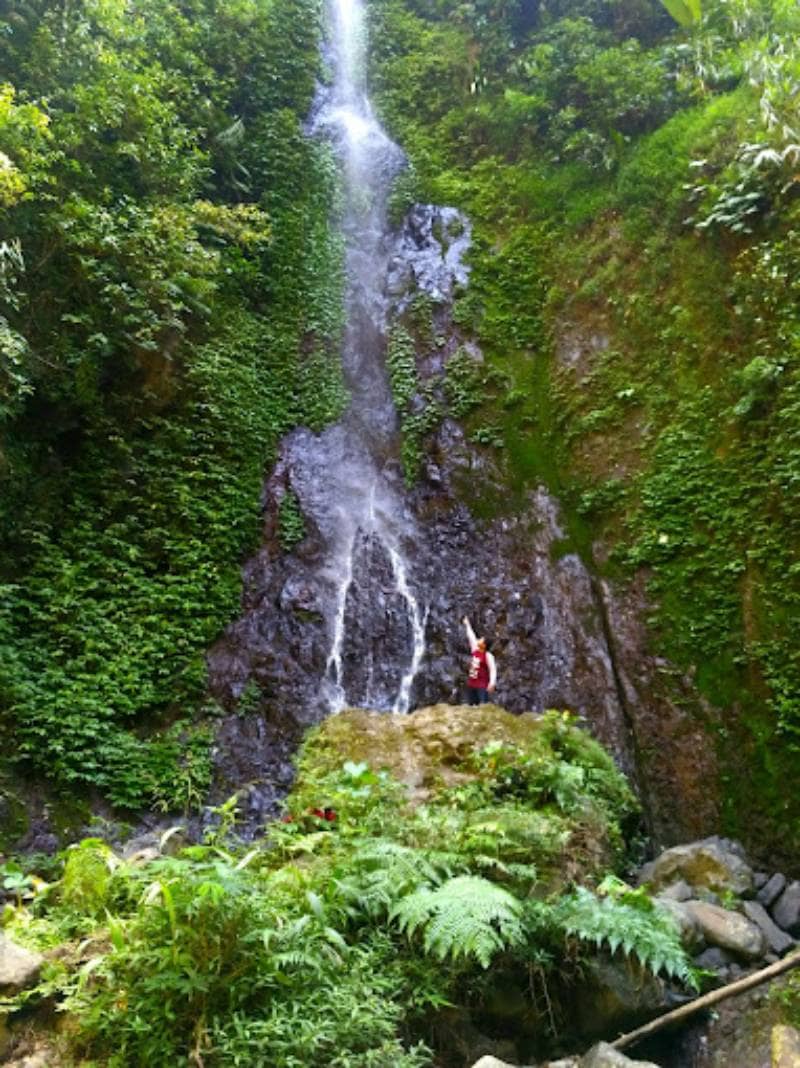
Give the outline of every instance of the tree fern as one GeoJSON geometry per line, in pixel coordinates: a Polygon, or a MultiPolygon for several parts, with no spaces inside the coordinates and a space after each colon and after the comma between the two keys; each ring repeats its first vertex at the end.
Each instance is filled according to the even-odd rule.
{"type": "Polygon", "coordinates": [[[518,945],[523,941],[522,904],[506,890],[479,877],[462,875],[449,880],[437,888],[423,887],[401,900],[391,911],[391,918],[397,922],[401,930],[409,934],[422,931],[425,950],[439,959],[473,957],[486,969],[497,952],[518,945]]]}
{"type": "Polygon", "coordinates": [[[578,888],[574,893],[562,899],[553,909],[553,918],[565,933],[599,946],[607,946],[612,953],[621,948],[628,955],[634,954],[643,965],[655,974],[662,971],[693,986],[694,982],[676,924],[667,913],[659,909],[647,898],[635,892],[626,895],[626,900],[617,900],[611,897],[599,898],[584,888],[578,888]]]}

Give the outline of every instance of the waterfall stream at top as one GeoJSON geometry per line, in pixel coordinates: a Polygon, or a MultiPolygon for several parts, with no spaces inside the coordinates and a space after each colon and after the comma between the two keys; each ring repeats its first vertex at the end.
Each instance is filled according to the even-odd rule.
{"type": "Polygon", "coordinates": [[[332,507],[329,539],[330,553],[326,571],[336,590],[330,617],[331,643],[320,695],[331,713],[349,704],[406,712],[410,705],[412,684],[424,654],[426,609],[415,597],[404,547],[414,541],[413,521],[404,506],[396,458],[397,420],[384,364],[387,302],[385,294],[388,266],[386,200],[392,181],[405,164],[401,150],[387,137],[374,117],[366,92],[364,14],[358,0],[332,0],[329,59],[333,72],[333,84],[322,91],[311,133],[330,139],[342,161],[345,199],[343,222],[346,256],[346,321],[342,357],[351,404],[335,435],[335,447],[327,450],[315,475],[325,483],[332,507]],[[384,638],[380,643],[359,643],[348,660],[350,630],[365,628],[364,610],[371,606],[372,623],[384,638]],[[384,605],[384,620],[375,619],[375,606],[384,605]]]}

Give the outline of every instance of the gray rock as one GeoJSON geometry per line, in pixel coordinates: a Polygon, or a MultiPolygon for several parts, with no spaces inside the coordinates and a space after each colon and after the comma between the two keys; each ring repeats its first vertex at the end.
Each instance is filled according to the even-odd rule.
{"type": "Polygon", "coordinates": [[[746,916],[761,929],[772,952],[780,957],[786,954],[794,945],[794,940],[783,930],[775,924],[761,903],[754,901],[745,901],[742,906],[746,916]]]}
{"type": "Polygon", "coordinates": [[[739,895],[751,895],[753,888],[753,871],[742,858],[739,846],[724,839],[711,838],[700,841],[674,847],[665,851],[641,871],[640,880],[660,889],[683,879],[692,887],[713,892],[729,891],[739,895]]]}
{"type": "Polygon", "coordinates": [[[770,910],[773,918],[778,925],[793,936],[800,936],[800,882],[793,880],[783,891],[770,910]]]}
{"type": "Polygon", "coordinates": [[[508,1064],[508,1062],[502,1061],[495,1057],[490,1055],[485,1055],[478,1060],[473,1066],[473,1068],[514,1068],[514,1066],[508,1064]]]}
{"type": "Polygon", "coordinates": [[[646,1061],[632,1060],[605,1042],[601,1042],[590,1050],[579,1062],[581,1068],[660,1068],[654,1062],[646,1061]]]}
{"type": "Polygon", "coordinates": [[[577,1035],[581,1036],[587,1043],[598,1040],[603,1036],[624,1032],[670,1007],[665,984],[645,969],[635,959],[600,956],[585,962],[581,979],[573,989],[571,1004],[571,1022],[577,1035]]]}
{"type": "Polygon", "coordinates": [[[716,971],[721,973],[726,972],[728,968],[734,961],[733,955],[718,946],[710,946],[694,958],[693,963],[699,968],[706,970],[716,971]]]}
{"type": "Polygon", "coordinates": [[[741,914],[699,901],[690,901],[683,905],[695,919],[709,943],[731,951],[737,956],[750,960],[762,958],[767,949],[766,938],[759,927],[741,914]]]}
{"type": "Polygon", "coordinates": [[[24,989],[35,983],[44,960],[40,954],[28,950],[15,944],[0,933],[0,992],[10,993],[24,989]]]}
{"type": "Polygon", "coordinates": [[[655,897],[655,903],[664,911],[668,912],[678,926],[683,947],[693,953],[699,952],[705,944],[705,937],[696,919],[685,906],[684,902],[661,896],[655,897]]]}
{"type": "Polygon", "coordinates": [[[768,881],[769,877],[767,873],[763,872],[754,872],[754,887],[757,891],[762,889],[768,881]]]}
{"type": "Polygon", "coordinates": [[[677,902],[683,902],[691,899],[694,895],[691,888],[685,880],[681,879],[661,890],[657,897],[660,899],[670,899],[677,902]]]}
{"type": "Polygon", "coordinates": [[[746,863],[748,861],[747,854],[743,845],[738,840],[716,835],[712,835],[703,839],[703,843],[717,846],[724,852],[733,854],[746,863]]]}
{"type": "Polygon", "coordinates": [[[777,899],[786,887],[787,880],[784,875],[780,873],[775,873],[761,887],[756,895],[757,899],[764,907],[769,908],[777,899]]]}

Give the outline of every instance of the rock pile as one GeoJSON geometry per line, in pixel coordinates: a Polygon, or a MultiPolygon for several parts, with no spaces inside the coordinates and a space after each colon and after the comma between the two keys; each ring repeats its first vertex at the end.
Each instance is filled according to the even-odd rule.
{"type": "MultiPolygon", "coordinates": [[[[727,984],[780,959],[797,947],[800,934],[800,881],[788,881],[782,873],[756,872],[751,866],[740,843],[716,836],[666,850],[637,872],[637,884],[645,886],[659,906],[669,912],[679,925],[682,941],[697,967],[703,970],[707,989],[727,984]]],[[[578,1033],[608,1036],[621,1033],[625,1017],[654,1017],[674,1006],[669,985],[641,970],[635,982],[629,982],[631,963],[612,958],[586,966],[583,984],[574,990],[573,1010],[578,1033]]],[[[538,1068],[658,1068],[650,1062],[632,1059],[601,1041],[584,1054],[548,1062],[538,1068]]],[[[800,1068],[800,1034],[790,1026],[778,1025],[772,1028],[771,1068],[800,1068]]],[[[473,1068],[512,1068],[494,1057],[482,1057],[473,1068]]],[[[743,1063],[730,1061],[729,1068],[743,1068],[743,1063]]]]}
{"type": "Polygon", "coordinates": [[[679,924],[684,945],[693,955],[695,965],[715,975],[719,983],[733,981],[747,969],[779,960],[797,945],[796,938],[800,933],[800,882],[788,882],[782,873],[767,874],[753,871],[739,843],[716,836],[666,850],[639,872],[639,882],[654,893],[656,901],[670,912],[679,924]]]}

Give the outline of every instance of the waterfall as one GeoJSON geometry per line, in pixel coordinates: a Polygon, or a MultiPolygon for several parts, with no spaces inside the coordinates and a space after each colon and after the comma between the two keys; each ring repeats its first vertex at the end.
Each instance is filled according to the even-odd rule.
{"type": "Polygon", "coordinates": [[[329,556],[325,570],[334,591],[327,614],[331,641],[320,696],[331,714],[352,703],[403,713],[410,709],[414,680],[424,655],[427,608],[414,591],[413,570],[405,548],[416,541],[414,525],[397,484],[397,420],[384,362],[387,312],[386,284],[388,268],[386,201],[393,180],[405,164],[404,156],[376,121],[366,90],[364,12],[359,0],[332,0],[330,41],[327,58],[333,72],[333,83],[324,91],[312,123],[312,133],[330,139],[342,163],[345,200],[343,224],[347,286],[345,302],[346,318],[342,357],[345,378],[353,399],[339,429],[338,449],[328,451],[315,475],[325,481],[335,506],[330,511],[329,556]]]}

